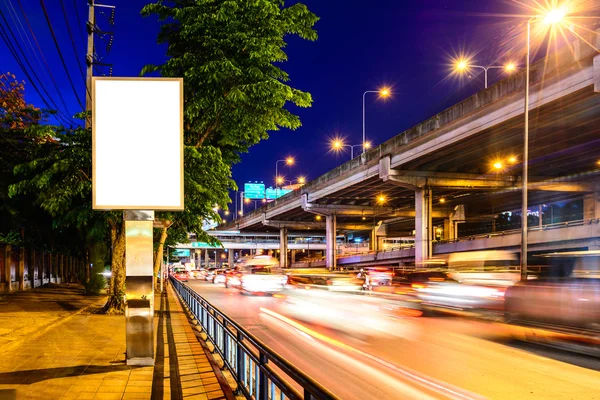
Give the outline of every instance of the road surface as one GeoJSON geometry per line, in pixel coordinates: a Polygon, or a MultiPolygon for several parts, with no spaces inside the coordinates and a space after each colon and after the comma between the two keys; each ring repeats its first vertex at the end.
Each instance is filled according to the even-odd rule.
{"type": "Polygon", "coordinates": [[[372,296],[336,293],[318,290],[293,290],[277,296],[249,296],[240,294],[237,290],[192,279],[188,284],[212,304],[342,399],[422,399],[445,398],[468,399],[600,399],[600,359],[515,342],[506,325],[448,316],[416,317],[413,311],[372,296]]]}

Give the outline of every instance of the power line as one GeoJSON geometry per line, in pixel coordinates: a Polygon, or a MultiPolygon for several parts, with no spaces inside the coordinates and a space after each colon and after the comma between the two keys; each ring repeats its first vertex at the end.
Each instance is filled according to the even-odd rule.
{"type": "MultiPolygon", "coordinates": [[[[49,76],[64,107],[66,112],[69,113],[69,109],[64,99],[50,67],[46,60],[43,52],[35,34],[33,30],[23,6],[21,0],[17,0],[19,7],[27,25],[43,61],[49,76]]],[[[30,40],[29,43],[32,48],[34,53],[40,64],[38,55],[33,48],[30,40]]],[[[27,39],[29,37],[26,35],[27,39]]]]}
{"type": "Polygon", "coordinates": [[[44,13],[45,18],[49,28],[58,53],[70,84],[78,102],[82,110],[84,109],[83,105],[71,78],[59,45],[51,23],[44,1],[45,0],[40,0],[41,5],[44,13]]]}
{"type": "MultiPolygon", "coordinates": [[[[80,16],[80,11],[78,6],[78,2],[77,0],[73,0],[73,4],[76,17],[77,21],[77,26],[81,27],[84,26],[82,23],[80,16]]],[[[79,34],[82,41],[85,45],[86,42],[82,29],[78,29],[79,34]]]]}
{"type": "Polygon", "coordinates": [[[10,27],[1,9],[0,10],[0,16],[6,25],[6,29],[0,24],[1,33],[0,33],[1,37],[15,60],[48,109],[54,109],[58,112],[57,117],[63,118],[63,124],[66,120],[67,125],[72,124],[67,116],[60,109],[46,90],[42,82],[29,62],[10,27]],[[26,62],[33,75],[37,81],[42,91],[44,92],[48,99],[43,96],[29,73],[22,60],[26,62]],[[17,47],[15,48],[11,42],[7,29],[13,41],[17,47]],[[21,58],[17,52],[17,48],[20,51],[21,58]],[[54,107],[51,107],[48,100],[51,102],[54,107]]]}
{"type": "MultiPolygon", "coordinates": [[[[60,2],[67,29],[70,39],[76,60],[77,60],[78,56],[78,55],[74,41],[67,15],[63,0],[60,0],[60,2]]],[[[82,66],[78,61],[77,63],[78,67],[81,74],[82,79],[85,85],[85,78],[82,66]]]]}

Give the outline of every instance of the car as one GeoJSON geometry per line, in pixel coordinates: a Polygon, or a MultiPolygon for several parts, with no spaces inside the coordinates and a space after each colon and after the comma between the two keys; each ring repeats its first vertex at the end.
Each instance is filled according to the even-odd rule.
{"type": "Polygon", "coordinates": [[[183,269],[179,269],[174,271],[173,276],[176,279],[182,282],[188,282],[189,280],[189,272],[183,269]]]}
{"type": "Polygon", "coordinates": [[[208,272],[206,276],[206,281],[214,283],[214,278],[215,280],[216,275],[222,271],[222,269],[213,269],[209,271],[208,272]]]}
{"type": "Polygon", "coordinates": [[[219,269],[214,275],[214,277],[212,281],[215,284],[223,284],[227,281],[226,280],[227,273],[231,270],[227,269],[219,269]]]}
{"type": "Polygon", "coordinates": [[[211,267],[203,272],[203,279],[207,281],[211,281],[212,279],[212,277],[217,269],[218,268],[211,267]]]}
{"type": "Polygon", "coordinates": [[[242,274],[239,269],[239,267],[235,267],[237,268],[232,269],[225,273],[225,280],[224,284],[226,288],[238,288],[241,284],[241,278],[242,274]]]}
{"type": "Polygon", "coordinates": [[[595,332],[597,336],[600,332],[600,278],[561,277],[522,281],[507,289],[505,297],[505,315],[508,322],[519,325],[532,325],[548,327],[555,330],[595,332]]]}
{"type": "Polygon", "coordinates": [[[190,272],[190,276],[195,279],[199,279],[203,277],[203,273],[204,269],[195,269],[190,272]]]}
{"type": "Polygon", "coordinates": [[[246,257],[240,260],[235,269],[225,274],[225,286],[237,288],[243,293],[254,294],[270,294],[281,291],[285,288],[288,278],[279,267],[279,261],[273,257],[266,255],[253,255],[255,256],[246,257]]]}

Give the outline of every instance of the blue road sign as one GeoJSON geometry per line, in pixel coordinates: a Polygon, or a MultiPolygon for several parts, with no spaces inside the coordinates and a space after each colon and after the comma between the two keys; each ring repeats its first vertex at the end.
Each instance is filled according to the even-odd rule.
{"type": "Polygon", "coordinates": [[[265,185],[256,183],[244,183],[244,198],[256,200],[265,199],[265,185]]]}

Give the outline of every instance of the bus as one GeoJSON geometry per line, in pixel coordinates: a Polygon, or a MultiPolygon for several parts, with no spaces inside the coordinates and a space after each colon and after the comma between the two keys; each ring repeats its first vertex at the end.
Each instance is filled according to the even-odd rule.
{"type": "Polygon", "coordinates": [[[396,237],[392,238],[383,238],[382,243],[381,250],[386,251],[394,251],[413,248],[414,247],[415,239],[414,237],[396,237]]]}

